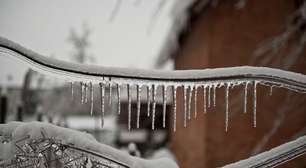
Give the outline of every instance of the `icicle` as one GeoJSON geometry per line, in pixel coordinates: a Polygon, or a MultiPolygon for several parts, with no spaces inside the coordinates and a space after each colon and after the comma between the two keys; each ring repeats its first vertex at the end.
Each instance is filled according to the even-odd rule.
{"type": "Polygon", "coordinates": [[[104,127],[104,123],[105,109],[105,88],[104,83],[100,83],[100,87],[101,99],[101,125],[102,129],[104,127]]]}
{"type": "Polygon", "coordinates": [[[244,94],[244,113],[247,113],[247,105],[248,91],[248,82],[245,83],[244,94]]]}
{"type": "Polygon", "coordinates": [[[208,105],[208,109],[209,108],[211,107],[211,85],[208,85],[208,95],[207,99],[208,103],[207,101],[208,105]]]}
{"type": "Polygon", "coordinates": [[[147,86],[147,116],[150,117],[150,103],[151,91],[151,87],[149,86],[147,86]]]}
{"type": "Polygon", "coordinates": [[[177,87],[176,86],[172,86],[173,92],[173,104],[174,102],[173,107],[173,131],[176,132],[176,91],[177,87]]]}
{"type": "Polygon", "coordinates": [[[121,89],[119,84],[117,84],[117,93],[118,103],[117,101],[118,105],[117,103],[118,107],[118,114],[120,114],[121,106],[121,99],[120,101],[121,97],[121,90],[120,92],[121,89]]]}
{"type": "Polygon", "coordinates": [[[163,85],[163,128],[167,127],[166,126],[166,109],[167,95],[167,86],[163,85]]]}
{"type": "Polygon", "coordinates": [[[216,87],[218,86],[214,85],[213,86],[213,106],[216,107],[216,87]]]}
{"type": "Polygon", "coordinates": [[[191,120],[191,105],[192,99],[193,87],[191,86],[188,87],[189,89],[188,104],[188,120],[191,120]]]}
{"type": "Polygon", "coordinates": [[[93,114],[93,92],[94,94],[93,89],[94,89],[93,86],[92,82],[90,82],[90,98],[91,96],[90,103],[91,103],[90,108],[90,113],[92,117],[93,114]]]}
{"type": "Polygon", "coordinates": [[[257,117],[256,111],[257,109],[256,110],[257,106],[257,81],[254,81],[254,86],[253,101],[253,127],[256,127],[257,117]]]}
{"type": "Polygon", "coordinates": [[[88,84],[86,83],[84,84],[85,94],[85,103],[89,102],[88,101],[88,84]]]}
{"type": "Polygon", "coordinates": [[[130,132],[131,128],[131,97],[130,86],[131,85],[127,84],[127,90],[128,104],[128,129],[130,132]]]}
{"type": "Polygon", "coordinates": [[[113,83],[109,82],[109,104],[110,108],[112,104],[112,84],[113,83]]]}
{"type": "Polygon", "coordinates": [[[198,90],[196,89],[198,89],[196,85],[194,88],[194,118],[197,118],[197,98],[198,90]]]}
{"type": "Polygon", "coordinates": [[[84,102],[84,91],[83,82],[80,82],[81,94],[81,104],[85,103],[84,102]]]}
{"type": "Polygon", "coordinates": [[[72,81],[71,83],[71,97],[73,101],[74,97],[74,85],[73,87],[74,83],[72,81]]]}
{"type": "Polygon", "coordinates": [[[136,85],[137,89],[137,128],[139,128],[140,122],[140,117],[141,103],[141,87],[142,86],[136,85]]]}
{"type": "Polygon", "coordinates": [[[187,123],[187,88],[184,84],[183,88],[183,92],[184,106],[184,126],[186,129],[187,123]]]}
{"type": "Polygon", "coordinates": [[[226,85],[225,98],[225,107],[226,105],[225,110],[225,129],[226,133],[228,131],[229,117],[229,92],[230,84],[228,84],[226,85]]]}
{"type": "Polygon", "coordinates": [[[204,107],[203,112],[206,113],[207,113],[207,108],[206,101],[207,103],[206,98],[206,87],[207,86],[203,85],[203,109],[204,107]]]}
{"type": "Polygon", "coordinates": [[[273,92],[273,85],[271,85],[270,88],[269,96],[272,96],[273,92]]]}
{"type": "Polygon", "coordinates": [[[152,85],[153,96],[152,101],[153,99],[152,110],[152,130],[156,129],[155,128],[155,119],[156,105],[156,101],[157,87],[154,85],[152,85]]]}

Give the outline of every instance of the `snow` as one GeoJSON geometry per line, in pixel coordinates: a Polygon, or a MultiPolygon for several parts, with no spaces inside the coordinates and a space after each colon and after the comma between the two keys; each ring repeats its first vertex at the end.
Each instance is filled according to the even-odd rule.
{"type": "Polygon", "coordinates": [[[35,139],[42,138],[42,131],[45,132],[46,136],[50,138],[55,138],[59,140],[65,144],[71,144],[76,147],[86,150],[96,152],[108,158],[118,161],[127,165],[133,168],[178,168],[175,162],[167,158],[164,158],[152,160],[146,160],[139,158],[131,156],[123,152],[111,147],[98,142],[90,135],[86,133],[81,132],[70,129],[60,127],[46,123],[34,122],[27,123],[17,122],[13,122],[6,124],[0,124],[0,135],[8,135],[12,136],[13,142],[6,143],[0,145],[1,149],[6,149],[6,152],[1,152],[2,159],[11,159],[14,155],[15,147],[14,142],[18,140],[27,136],[31,139],[35,139]]]}
{"type": "Polygon", "coordinates": [[[304,136],[297,139],[274,148],[270,150],[244,160],[224,166],[224,168],[235,168],[254,167],[259,167],[257,166],[264,167],[274,167],[306,153],[306,136],[304,136]]]}
{"type": "MultiPolygon", "coordinates": [[[[96,125],[96,118],[92,117],[80,116],[68,116],[66,119],[66,120],[68,127],[73,129],[80,130],[91,130],[98,129],[96,125]]],[[[108,116],[104,118],[104,125],[103,129],[106,130],[114,130],[116,127],[116,117],[112,116],[108,116]]]]}
{"type": "Polygon", "coordinates": [[[237,76],[244,77],[259,77],[288,79],[302,83],[306,83],[306,76],[302,74],[277,69],[262,67],[252,67],[248,66],[225,68],[198,70],[182,70],[170,71],[148,70],[122,68],[104,67],[99,66],[78,64],[57,60],[43,56],[21,46],[0,36],[0,45],[2,56],[11,55],[20,59],[30,64],[32,68],[39,69],[39,72],[50,74],[62,78],[69,78],[76,81],[85,81],[87,80],[99,82],[103,81],[102,77],[112,77],[112,81],[122,84],[123,83],[133,83],[135,80],[139,84],[143,80],[148,82],[144,84],[148,84],[151,82],[155,84],[159,82],[161,85],[167,83],[174,83],[177,81],[188,83],[186,80],[190,80],[194,83],[198,81],[210,80],[222,78],[229,78],[237,76]],[[156,80],[154,82],[149,80],[156,80]]]}
{"type": "MultiPolygon", "coordinates": [[[[177,87],[183,87],[184,113],[184,127],[187,127],[187,119],[191,120],[191,106],[192,94],[194,87],[204,87],[204,114],[212,104],[216,106],[216,88],[226,87],[225,98],[226,96],[225,107],[225,130],[228,131],[229,117],[228,97],[230,90],[229,86],[233,87],[239,85],[245,85],[244,94],[244,112],[246,112],[248,84],[251,83],[253,86],[253,126],[256,127],[257,101],[257,95],[256,88],[259,83],[271,87],[281,87],[298,92],[306,93],[306,75],[278,69],[263,67],[253,67],[247,66],[223,68],[196,70],[180,70],[170,71],[148,70],[92,66],[69,63],[42,56],[19,45],[6,39],[0,37],[0,53],[4,53],[4,56],[10,55],[19,58],[28,63],[35,69],[41,72],[56,76],[68,80],[81,82],[82,103],[87,101],[88,83],[97,83],[100,85],[101,99],[101,126],[103,127],[105,108],[105,88],[113,85],[117,85],[116,91],[118,99],[117,103],[118,107],[118,113],[120,113],[121,90],[121,86],[126,86],[127,90],[128,108],[128,128],[131,129],[131,105],[134,95],[137,94],[138,110],[139,115],[139,102],[142,97],[147,99],[147,115],[150,116],[152,112],[152,130],[155,130],[156,103],[160,102],[165,105],[165,98],[159,98],[172,92],[175,96],[177,87]],[[165,90],[161,91],[161,95],[157,95],[158,88],[164,88],[165,90]],[[147,87],[146,92],[142,95],[141,87],[147,87]],[[170,86],[172,89],[170,91],[165,88],[170,86]],[[136,92],[132,87],[137,86],[136,92]]],[[[174,122],[173,130],[176,131],[176,111],[173,117],[174,122]]],[[[173,98],[174,108],[176,110],[176,98],[173,98]]],[[[112,96],[112,92],[109,88],[109,96],[112,96]]],[[[165,110],[162,115],[166,115],[165,110]]],[[[139,119],[137,119],[137,124],[139,123],[139,119]]]]}

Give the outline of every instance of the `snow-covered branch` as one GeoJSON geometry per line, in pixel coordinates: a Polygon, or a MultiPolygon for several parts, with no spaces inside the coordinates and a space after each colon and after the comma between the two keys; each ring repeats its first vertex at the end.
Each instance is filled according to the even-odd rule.
{"type": "MultiPolygon", "coordinates": [[[[165,158],[153,160],[146,160],[128,155],[128,154],[111,147],[98,142],[90,135],[85,133],[70,129],[60,127],[46,123],[34,122],[27,123],[17,122],[12,122],[7,124],[0,124],[0,135],[1,140],[0,147],[1,151],[0,158],[3,162],[0,162],[0,167],[9,167],[11,164],[13,168],[17,163],[19,167],[28,167],[25,165],[34,164],[46,164],[48,165],[55,160],[62,164],[67,166],[72,164],[76,167],[86,166],[90,162],[97,165],[93,167],[103,166],[111,168],[151,168],[155,167],[164,168],[179,168],[173,161],[165,158]]],[[[36,167],[33,165],[29,167],[36,167]]]]}
{"type": "Polygon", "coordinates": [[[256,168],[271,167],[275,167],[282,164],[287,162],[293,159],[306,153],[306,136],[304,136],[292,141],[287,143],[255,156],[235,163],[226,166],[223,168],[242,168],[247,167],[256,168]]]}

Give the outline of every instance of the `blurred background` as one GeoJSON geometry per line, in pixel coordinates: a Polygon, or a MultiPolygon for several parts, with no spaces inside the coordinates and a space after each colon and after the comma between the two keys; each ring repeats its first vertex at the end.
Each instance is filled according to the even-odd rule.
{"type": "MultiPolygon", "coordinates": [[[[305,42],[306,6],[304,0],[183,0],[92,0],[88,1],[74,0],[61,1],[31,0],[26,1],[10,0],[1,0],[0,5],[0,35],[36,52],[46,56],[75,63],[101,65],[101,66],[167,70],[182,69],[200,69],[248,65],[272,67],[306,74],[305,42]]],[[[157,130],[151,131],[151,117],[142,116],[139,130],[133,123],[131,132],[127,128],[127,97],[122,90],[121,115],[117,115],[117,107],[115,103],[107,105],[104,129],[100,127],[99,117],[90,115],[90,103],[81,103],[80,86],[76,83],[73,98],[71,97],[70,84],[65,81],[33,71],[19,60],[5,55],[0,55],[0,123],[6,123],[10,121],[39,121],[48,122],[61,126],[88,132],[92,134],[101,142],[123,150],[133,155],[146,158],[169,157],[177,161],[181,168],[219,167],[257,154],[306,134],[306,96],[275,87],[271,96],[270,88],[259,86],[257,128],[252,127],[252,113],[243,114],[243,98],[241,93],[242,87],[233,88],[230,95],[230,124],[228,133],[224,131],[224,88],[217,89],[217,105],[208,109],[208,113],[191,120],[187,128],[183,127],[182,113],[183,109],[182,90],[178,91],[178,129],[174,133],[171,127],[172,115],[167,115],[167,128],[162,128],[162,104],[158,100],[157,109],[157,130]]],[[[306,157],[302,156],[281,167],[306,167],[306,157]]],[[[197,105],[199,112],[203,111],[203,97],[200,93],[197,105]]],[[[100,112],[100,101],[94,101],[94,115],[100,112]]],[[[147,108],[146,99],[141,101],[141,113],[146,113],[147,108]]],[[[167,103],[167,112],[171,111],[172,100],[167,103]]],[[[136,111],[136,102],[133,102],[132,111],[136,111]]],[[[94,95],[94,100],[99,100],[98,93],[94,95]]],[[[250,103],[247,111],[251,111],[250,103]]],[[[136,121],[136,115],[131,119],[136,121]]],[[[111,88],[106,88],[108,93],[111,88]]]]}

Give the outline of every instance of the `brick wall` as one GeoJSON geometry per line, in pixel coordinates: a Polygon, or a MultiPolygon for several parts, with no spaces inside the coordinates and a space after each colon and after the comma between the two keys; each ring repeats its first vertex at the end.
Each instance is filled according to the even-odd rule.
{"type": "MultiPolygon", "coordinates": [[[[182,97],[178,96],[178,127],[176,133],[172,133],[171,146],[177,158],[181,168],[191,168],[217,167],[249,157],[252,154],[258,153],[288,141],[297,136],[305,131],[306,123],[306,96],[277,88],[273,89],[273,95],[269,97],[269,92],[270,88],[258,86],[258,115],[257,128],[252,128],[252,111],[251,97],[249,97],[249,105],[247,114],[243,114],[243,103],[241,86],[230,90],[230,115],[229,130],[226,134],[224,130],[224,88],[217,89],[217,106],[209,109],[207,114],[202,114],[203,106],[203,96],[199,94],[198,103],[198,113],[201,113],[197,119],[193,119],[189,122],[187,128],[183,128],[183,121],[182,117],[183,110],[182,97]]],[[[272,55],[254,59],[253,53],[260,43],[284,31],[287,17],[295,10],[295,1],[289,0],[251,0],[247,1],[245,8],[238,10],[234,7],[235,1],[230,0],[228,1],[221,1],[216,8],[210,8],[201,13],[191,24],[190,31],[185,37],[180,48],[175,56],[175,69],[197,69],[246,65],[267,66],[279,68],[284,68],[283,62],[290,58],[283,56],[276,56],[273,62],[268,62],[264,64],[259,59],[263,59],[272,55]]],[[[306,74],[306,60],[303,53],[295,62],[292,66],[286,68],[290,70],[306,74]]],[[[306,165],[306,159],[299,159],[292,164],[306,165]]],[[[287,53],[290,47],[286,47],[281,53],[287,53]]],[[[291,42],[289,46],[294,46],[294,42],[291,42]]],[[[182,91],[178,91],[179,96],[182,95],[182,91]]],[[[203,93],[200,89],[198,93],[203,93]]],[[[289,165],[283,167],[290,167],[289,165]]]]}

